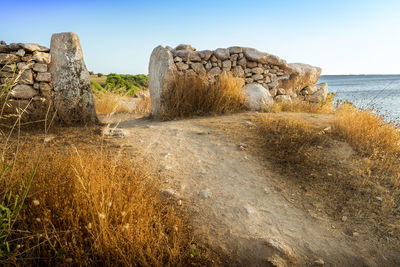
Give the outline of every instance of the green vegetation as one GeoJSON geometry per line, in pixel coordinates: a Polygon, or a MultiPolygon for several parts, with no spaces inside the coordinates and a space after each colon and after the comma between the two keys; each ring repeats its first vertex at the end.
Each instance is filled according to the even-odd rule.
{"type": "Polygon", "coordinates": [[[148,75],[140,74],[137,75],[121,74],[112,73],[108,75],[104,76],[99,73],[96,77],[92,77],[91,82],[92,90],[95,92],[100,92],[107,91],[123,95],[133,96],[138,90],[143,89],[148,87],[148,75]],[[100,79],[106,76],[106,79],[100,79]]]}

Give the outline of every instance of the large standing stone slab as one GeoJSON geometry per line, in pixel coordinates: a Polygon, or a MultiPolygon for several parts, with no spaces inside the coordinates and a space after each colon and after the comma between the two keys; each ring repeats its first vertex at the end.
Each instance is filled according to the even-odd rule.
{"type": "Polygon", "coordinates": [[[157,116],[161,114],[163,110],[161,98],[162,93],[167,90],[174,82],[177,76],[177,69],[174,63],[173,57],[172,53],[168,49],[161,46],[157,46],[152,52],[150,59],[149,66],[149,86],[151,102],[151,111],[153,116],[157,116]]]}
{"type": "Polygon", "coordinates": [[[51,74],[55,93],[54,100],[54,106],[57,112],[58,117],[63,123],[70,124],[81,122],[90,123],[97,123],[98,121],[94,106],[94,100],[90,85],[90,76],[84,61],[83,54],[78,35],[70,32],[64,33],[53,34],[51,41],[51,46],[50,50],[51,56],[51,62],[49,66],[49,71],[51,74]]]}

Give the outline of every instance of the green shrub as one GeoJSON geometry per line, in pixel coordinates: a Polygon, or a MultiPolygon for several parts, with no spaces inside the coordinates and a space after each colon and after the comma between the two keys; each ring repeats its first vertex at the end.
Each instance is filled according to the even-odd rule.
{"type": "Polygon", "coordinates": [[[91,85],[91,88],[94,93],[99,92],[103,92],[105,90],[98,82],[94,81],[90,81],[91,85]]]}
{"type": "Polygon", "coordinates": [[[144,88],[148,86],[148,76],[146,75],[141,74],[137,75],[131,75],[127,74],[127,75],[111,73],[111,74],[107,75],[107,79],[104,86],[107,91],[129,95],[134,95],[138,89],[144,88]]]}

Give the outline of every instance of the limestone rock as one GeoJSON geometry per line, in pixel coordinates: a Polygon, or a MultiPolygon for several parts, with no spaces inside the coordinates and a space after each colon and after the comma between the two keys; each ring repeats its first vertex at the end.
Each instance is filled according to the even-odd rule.
{"type": "Polygon", "coordinates": [[[234,66],[232,73],[234,77],[236,77],[243,78],[245,74],[243,68],[240,66],[236,66],[235,68],[234,66]]]}
{"type": "Polygon", "coordinates": [[[198,74],[204,74],[206,71],[202,63],[192,63],[192,65],[191,66],[194,71],[198,74]]]}
{"type": "Polygon", "coordinates": [[[161,97],[162,93],[169,89],[173,84],[177,73],[177,69],[173,61],[173,57],[171,51],[161,46],[157,46],[152,52],[150,59],[149,66],[149,86],[151,102],[151,111],[153,116],[159,116],[163,110],[163,108],[161,105],[161,97]]]}
{"type": "Polygon", "coordinates": [[[13,64],[18,62],[20,58],[16,55],[3,53],[0,53],[0,64],[13,64]]]}
{"type": "Polygon", "coordinates": [[[215,54],[216,58],[221,60],[222,61],[227,59],[230,58],[230,54],[228,49],[223,48],[219,48],[214,51],[214,56],[215,54]]]}
{"type": "Polygon", "coordinates": [[[0,53],[8,53],[10,50],[6,44],[0,44],[0,53]]]}
{"type": "Polygon", "coordinates": [[[252,68],[252,73],[257,74],[263,74],[264,72],[264,70],[263,69],[259,67],[252,68]]]}
{"type": "Polygon", "coordinates": [[[25,50],[23,49],[19,49],[15,54],[18,56],[23,57],[25,54],[25,50]]]}
{"type": "Polygon", "coordinates": [[[242,57],[244,58],[239,59],[237,63],[239,65],[243,67],[244,69],[247,65],[247,61],[246,58],[242,57]]]}
{"type": "Polygon", "coordinates": [[[183,61],[201,62],[201,58],[198,52],[190,50],[179,50],[175,52],[175,55],[183,59],[183,61]]]}
{"type": "Polygon", "coordinates": [[[21,50],[21,48],[20,44],[14,43],[10,43],[9,46],[8,46],[11,51],[18,51],[20,48],[21,50]]]}
{"type": "Polygon", "coordinates": [[[32,86],[23,84],[19,84],[19,85],[14,86],[10,93],[12,97],[22,99],[29,99],[37,95],[38,94],[37,91],[32,88],[32,86]]]}
{"type": "Polygon", "coordinates": [[[51,60],[51,55],[49,53],[41,52],[34,52],[32,59],[38,63],[40,63],[49,64],[51,60]]]}
{"type": "Polygon", "coordinates": [[[177,56],[177,57],[174,58],[174,62],[182,62],[183,59],[177,56]]]}
{"type": "Polygon", "coordinates": [[[254,68],[258,66],[257,62],[251,61],[247,61],[247,67],[250,68],[254,68]]]}
{"type": "Polygon", "coordinates": [[[36,72],[47,72],[48,66],[47,68],[47,64],[37,63],[35,65],[34,63],[33,70],[36,72]]]}
{"type": "Polygon", "coordinates": [[[229,47],[228,49],[231,54],[238,54],[242,53],[242,47],[236,46],[232,46],[234,47],[229,47]]]}
{"type": "Polygon", "coordinates": [[[229,60],[225,60],[222,62],[222,66],[225,71],[229,71],[231,68],[232,62],[228,59],[229,60]]]}
{"type": "MultiPolygon", "coordinates": [[[[53,88],[55,92],[54,101],[54,106],[57,112],[58,118],[64,123],[69,124],[81,122],[90,123],[97,123],[98,119],[94,107],[94,100],[91,89],[90,82],[90,76],[85,64],[81,47],[78,35],[70,33],[63,33],[53,34],[51,41],[51,62],[49,66],[49,70],[53,83],[53,88]]],[[[45,62],[37,62],[40,63],[47,63],[45,62]]]]}
{"type": "Polygon", "coordinates": [[[252,74],[252,79],[255,80],[262,80],[263,79],[263,75],[259,74],[254,74],[253,76],[252,74]]]}
{"type": "Polygon", "coordinates": [[[286,68],[286,61],[285,61],[274,55],[273,55],[256,50],[258,49],[250,48],[243,48],[243,51],[244,55],[248,60],[263,64],[272,64],[280,66],[286,68]]]}
{"type": "Polygon", "coordinates": [[[39,84],[37,83],[34,84],[34,86],[37,84],[39,85],[40,92],[44,97],[49,98],[52,96],[52,88],[49,83],[42,82],[39,84]]]}
{"type": "Polygon", "coordinates": [[[205,50],[197,52],[199,53],[201,59],[206,61],[210,59],[213,54],[213,51],[208,50],[205,50]]]}
{"type": "Polygon", "coordinates": [[[307,95],[305,99],[307,101],[314,103],[320,103],[326,100],[328,93],[328,84],[326,83],[322,83],[312,86],[313,87],[317,89],[312,89],[316,91],[316,92],[310,95],[307,95]]]}
{"type": "Polygon", "coordinates": [[[182,44],[178,45],[175,49],[176,50],[185,50],[196,51],[196,48],[194,48],[190,45],[186,44],[182,44]]]}
{"type": "Polygon", "coordinates": [[[185,62],[177,62],[176,65],[177,68],[182,71],[183,70],[187,70],[189,67],[189,65],[184,63],[185,62]]]}
{"type": "Polygon", "coordinates": [[[33,85],[34,81],[33,77],[33,73],[31,69],[27,69],[22,72],[20,77],[18,81],[18,83],[24,84],[28,84],[33,85]]]}
{"type": "Polygon", "coordinates": [[[43,52],[49,52],[50,50],[49,48],[33,43],[20,43],[19,45],[24,49],[30,52],[36,52],[34,51],[43,52]]]}
{"type": "Polygon", "coordinates": [[[50,82],[51,80],[51,74],[47,72],[42,72],[44,73],[38,73],[35,80],[39,82],[50,82]]]}
{"type": "Polygon", "coordinates": [[[245,85],[242,89],[243,94],[244,92],[245,98],[245,103],[248,108],[252,110],[260,110],[266,106],[270,105],[273,103],[273,99],[270,94],[268,90],[263,87],[263,86],[257,83],[252,83],[245,85]]]}
{"type": "Polygon", "coordinates": [[[4,65],[4,68],[3,66],[2,71],[7,72],[11,72],[11,73],[15,71],[16,70],[16,66],[18,65],[14,64],[10,64],[8,65],[4,65]]]}
{"type": "Polygon", "coordinates": [[[276,95],[278,96],[274,96],[276,97],[274,98],[276,102],[285,102],[292,103],[292,100],[290,96],[286,95],[276,95]]]}
{"type": "Polygon", "coordinates": [[[215,67],[213,68],[209,71],[209,75],[213,76],[221,74],[222,71],[221,70],[219,67],[215,67]]]}
{"type": "Polygon", "coordinates": [[[314,85],[319,79],[321,72],[321,68],[312,66],[307,64],[297,63],[288,64],[289,69],[288,70],[289,75],[290,75],[289,79],[285,79],[279,80],[279,87],[285,89],[292,89],[293,92],[297,94],[305,87],[314,85]]]}

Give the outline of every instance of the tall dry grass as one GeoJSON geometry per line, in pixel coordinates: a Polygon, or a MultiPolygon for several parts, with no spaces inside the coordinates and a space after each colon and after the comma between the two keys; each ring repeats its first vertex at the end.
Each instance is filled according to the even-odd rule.
{"type": "Polygon", "coordinates": [[[2,164],[2,178],[0,184],[0,192],[12,191],[11,197],[1,194],[8,204],[23,201],[23,206],[5,234],[9,253],[1,258],[2,264],[47,265],[58,265],[123,266],[140,265],[144,266],[177,265],[189,264],[189,254],[188,247],[190,235],[186,223],[176,205],[160,198],[154,177],[152,177],[144,162],[138,159],[130,159],[121,154],[92,152],[84,150],[70,149],[61,149],[57,151],[50,147],[43,150],[27,145],[21,145],[16,160],[12,154],[2,164]],[[23,196],[17,201],[14,196],[23,196]],[[25,191],[28,184],[29,190],[25,191]]]}
{"type": "Polygon", "coordinates": [[[265,111],[274,113],[285,112],[300,112],[324,114],[329,114],[334,113],[336,109],[334,101],[335,94],[331,93],[327,96],[326,100],[321,103],[312,103],[305,101],[299,100],[295,100],[291,102],[274,102],[271,106],[266,107],[265,111]]]}
{"type": "MultiPolygon", "coordinates": [[[[264,114],[259,116],[256,121],[257,127],[260,135],[263,139],[269,159],[277,164],[286,177],[299,184],[301,188],[312,189],[313,195],[310,201],[323,206],[328,214],[340,220],[344,213],[353,223],[367,224],[389,241],[396,237],[400,241],[400,144],[399,131],[392,126],[387,124],[379,117],[366,111],[360,111],[348,105],[338,108],[332,130],[323,126],[317,126],[303,119],[287,118],[275,118],[264,114]],[[337,144],[340,139],[349,143],[358,154],[344,160],[336,155],[344,153],[337,144]]],[[[304,198],[308,198],[310,194],[305,194],[304,198]]]]}
{"type": "Polygon", "coordinates": [[[228,74],[224,73],[219,76],[213,81],[209,81],[206,75],[194,75],[185,73],[178,76],[169,90],[164,92],[161,97],[162,101],[161,105],[163,108],[161,118],[167,120],[175,118],[228,113],[244,109],[244,99],[240,89],[243,87],[243,81],[228,74]]]}
{"type": "Polygon", "coordinates": [[[111,114],[120,113],[143,114],[149,114],[151,109],[150,98],[148,97],[141,97],[135,98],[124,96],[119,95],[111,92],[106,91],[104,92],[99,92],[95,94],[95,109],[98,114],[111,114]]]}

